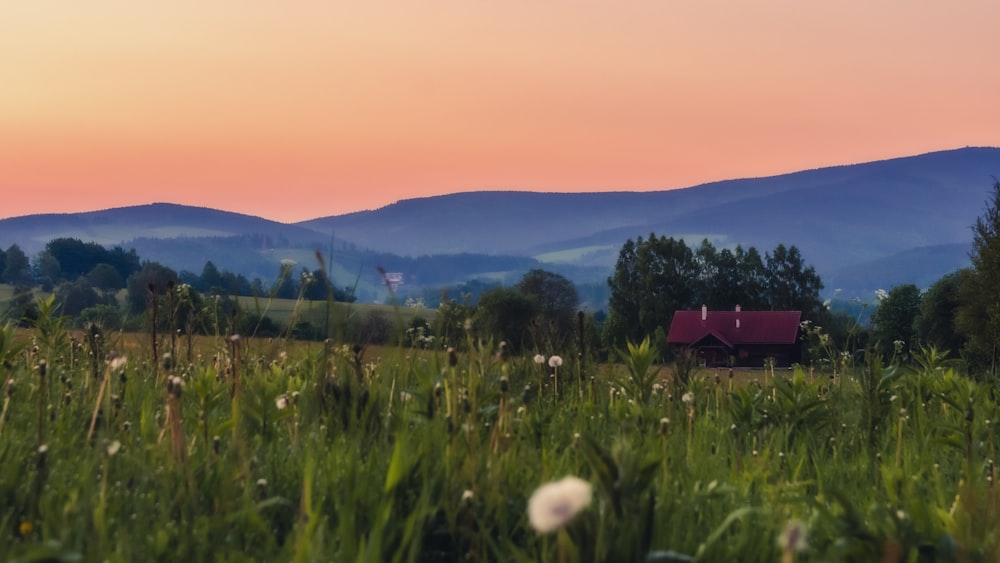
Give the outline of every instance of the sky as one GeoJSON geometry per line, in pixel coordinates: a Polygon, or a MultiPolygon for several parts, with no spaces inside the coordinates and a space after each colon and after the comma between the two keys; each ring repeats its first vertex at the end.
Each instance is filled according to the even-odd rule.
{"type": "Polygon", "coordinates": [[[797,0],[501,0],[340,1],[188,0],[149,2],[130,0],[34,0],[0,2],[0,218],[30,214],[76,212],[164,201],[229,210],[289,222],[382,207],[397,200],[473,190],[517,190],[575,192],[674,189],[717,180],[760,176],[972,146],[1000,146],[1000,43],[997,39],[1000,3],[995,0],[840,0],[832,3],[797,0]]]}

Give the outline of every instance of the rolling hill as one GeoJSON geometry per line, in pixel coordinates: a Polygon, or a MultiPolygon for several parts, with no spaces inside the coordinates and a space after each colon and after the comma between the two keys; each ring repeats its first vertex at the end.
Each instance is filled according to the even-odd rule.
{"type": "Polygon", "coordinates": [[[279,261],[290,257],[314,269],[316,249],[334,258],[336,279],[350,279],[376,293],[382,281],[374,271],[376,265],[405,274],[410,291],[483,277],[513,284],[526,269],[539,266],[562,274],[579,283],[602,284],[612,270],[620,247],[628,239],[655,234],[684,237],[692,246],[707,238],[717,246],[753,245],[763,252],[781,243],[798,245],[808,263],[815,265],[830,291],[836,287],[858,294],[904,282],[924,286],[968,263],[972,224],[982,212],[1000,168],[1000,148],[966,148],[873,162],[816,169],[769,177],[721,181],[683,189],[651,192],[555,193],[500,191],[460,193],[401,201],[376,210],[319,218],[291,225],[223,211],[163,203],[83,213],[29,216],[0,220],[0,248],[16,243],[32,255],[52,238],[65,236],[135,248],[143,258],[160,261],[177,269],[197,270],[206,262],[253,277],[274,275],[279,261]]]}

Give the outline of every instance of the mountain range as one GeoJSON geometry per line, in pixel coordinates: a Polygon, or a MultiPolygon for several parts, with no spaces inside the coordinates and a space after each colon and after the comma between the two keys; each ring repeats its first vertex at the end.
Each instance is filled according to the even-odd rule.
{"type": "Polygon", "coordinates": [[[333,262],[335,284],[355,284],[377,295],[381,281],[374,266],[404,273],[405,292],[482,277],[513,284],[527,268],[538,267],[562,273],[579,284],[604,284],[624,241],[654,234],[682,237],[693,247],[707,237],[715,246],[756,246],[763,254],[780,243],[797,246],[807,262],[815,266],[830,293],[837,287],[850,296],[909,282],[925,288],[945,274],[968,265],[972,226],[985,209],[1000,170],[1000,148],[971,147],[873,162],[822,168],[768,177],[720,181],[683,189],[647,192],[555,193],[500,191],[468,192],[405,200],[374,210],[324,217],[291,224],[217,210],[162,203],[82,213],[33,215],[0,220],[0,248],[15,243],[33,255],[51,238],[68,237],[137,249],[141,257],[198,273],[208,259],[221,268],[254,277],[273,278],[281,260],[291,258],[315,270],[317,250],[333,262]]]}

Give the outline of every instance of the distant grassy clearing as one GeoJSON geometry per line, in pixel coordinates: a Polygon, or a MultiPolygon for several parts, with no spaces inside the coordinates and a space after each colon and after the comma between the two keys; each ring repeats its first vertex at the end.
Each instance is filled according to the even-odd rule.
{"type": "MultiPolygon", "coordinates": [[[[237,300],[245,312],[250,315],[266,315],[279,324],[287,324],[294,316],[299,321],[308,321],[314,324],[322,322],[327,309],[327,303],[323,301],[312,302],[304,300],[256,298],[252,297],[238,297],[237,300]]],[[[380,312],[390,319],[399,319],[403,324],[407,324],[418,316],[430,322],[437,316],[436,309],[421,307],[417,308],[376,304],[335,302],[330,311],[335,320],[354,316],[364,316],[374,311],[380,312]]]]}
{"type": "Polygon", "coordinates": [[[565,263],[577,261],[591,253],[610,250],[618,248],[612,245],[595,245],[562,250],[546,253],[534,256],[535,259],[542,262],[557,263],[565,263]]]}

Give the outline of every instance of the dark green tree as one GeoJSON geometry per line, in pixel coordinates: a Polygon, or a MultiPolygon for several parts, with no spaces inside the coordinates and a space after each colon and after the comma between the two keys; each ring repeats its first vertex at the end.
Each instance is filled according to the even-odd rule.
{"type": "Polygon", "coordinates": [[[732,305],[740,304],[744,310],[766,310],[769,306],[767,295],[767,272],[763,259],[757,249],[752,246],[745,250],[739,244],[735,251],[734,255],[739,273],[739,300],[732,305]]]}
{"type": "Polygon", "coordinates": [[[84,310],[101,304],[105,304],[98,292],[84,279],[82,278],[71,282],[65,282],[59,285],[55,290],[55,299],[61,315],[71,316],[75,316],[84,310]]]}
{"type": "Polygon", "coordinates": [[[694,302],[700,302],[712,308],[730,308],[728,303],[732,296],[723,292],[718,283],[723,266],[721,262],[722,258],[717,250],[706,237],[694,252],[694,256],[697,272],[694,282],[697,296],[694,302]]]}
{"type": "Polygon", "coordinates": [[[200,276],[198,288],[202,291],[210,293],[226,294],[231,288],[224,287],[222,275],[212,261],[207,261],[204,266],[200,276]]]}
{"type": "Polygon", "coordinates": [[[495,288],[482,294],[477,304],[475,316],[475,324],[482,332],[481,336],[487,339],[493,339],[495,343],[506,341],[511,351],[517,352],[524,349],[530,342],[529,326],[539,313],[540,309],[535,299],[515,289],[509,288],[495,288]]]}
{"type": "Polygon", "coordinates": [[[978,217],[973,228],[973,246],[970,256],[973,265],[967,276],[962,274],[959,293],[959,305],[956,321],[957,328],[968,340],[964,354],[971,367],[986,370],[991,380],[996,377],[1000,355],[1000,181],[995,181],[990,199],[982,216],[978,217]]]}
{"type": "Polygon", "coordinates": [[[695,283],[698,269],[694,253],[681,239],[661,237],[651,234],[649,239],[638,238],[635,242],[628,240],[620,252],[614,273],[607,281],[612,292],[609,301],[609,316],[605,326],[605,343],[612,348],[624,347],[626,341],[639,342],[648,335],[654,335],[657,329],[669,325],[675,311],[694,308],[697,297],[695,283]]]}
{"type": "Polygon", "coordinates": [[[32,274],[29,260],[27,256],[17,244],[12,244],[6,251],[5,267],[2,273],[2,281],[6,283],[18,286],[33,286],[32,274]]]}
{"type": "Polygon", "coordinates": [[[42,251],[35,257],[33,266],[34,278],[39,281],[44,291],[51,291],[54,285],[66,279],[62,274],[61,267],[59,263],[52,254],[46,251],[42,251]]]}
{"type": "Polygon", "coordinates": [[[824,309],[819,295],[824,285],[813,267],[805,264],[799,251],[794,245],[786,248],[783,244],[779,244],[772,252],[765,255],[768,305],[771,310],[794,310],[801,311],[805,320],[817,321],[821,318],[824,309]]]}
{"type": "Polygon", "coordinates": [[[921,299],[919,314],[916,323],[916,336],[922,345],[935,347],[940,351],[948,351],[952,357],[959,357],[967,339],[956,329],[955,321],[959,305],[959,291],[962,277],[969,275],[970,270],[962,270],[943,277],[929,287],[921,299]]]}
{"type": "Polygon", "coordinates": [[[98,264],[107,262],[108,254],[105,248],[97,243],[85,242],[76,238],[57,238],[49,241],[46,245],[44,252],[52,256],[57,262],[62,273],[62,279],[72,281],[88,273],[98,264]]]}
{"type": "Polygon", "coordinates": [[[578,293],[573,282],[561,275],[540,269],[532,269],[524,275],[516,287],[518,291],[534,299],[538,306],[539,313],[533,322],[533,340],[536,348],[559,349],[570,341],[574,333],[576,312],[579,304],[578,293]],[[543,346],[544,341],[548,346],[543,346]]]}
{"type": "Polygon", "coordinates": [[[891,288],[886,297],[879,302],[871,317],[872,331],[872,338],[878,343],[879,349],[885,357],[889,357],[895,354],[907,355],[915,344],[916,334],[916,320],[920,310],[921,293],[918,287],[912,284],[904,284],[891,288]]]}
{"type": "Polygon", "coordinates": [[[125,287],[125,284],[117,269],[106,263],[99,263],[86,276],[87,281],[96,289],[103,292],[108,293],[116,291],[125,287]]]}
{"type": "Polygon", "coordinates": [[[176,285],[178,277],[175,271],[161,264],[154,262],[146,262],[139,271],[128,278],[126,300],[129,311],[133,313],[141,313],[150,302],[152,296],[163,296],[176,285]]]}

